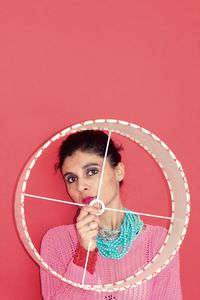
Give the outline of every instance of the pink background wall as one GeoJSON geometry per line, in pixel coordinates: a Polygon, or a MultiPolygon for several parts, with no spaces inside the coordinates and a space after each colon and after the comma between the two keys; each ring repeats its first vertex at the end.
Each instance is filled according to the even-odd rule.
{"type": "MultiPolygon", "coordinates": [[[[199,281],[199,238],[198,229],[200,225],[199,184],[199,142],[200,104],[199,100],[200,56],[200,1],[82,1],[78,0],[46,1],[17,1],[5,0],[0,2],[0,74],[1,170],[1,191],[0,206],[1,215],[0,238],[1,263],[0,274],[1,289],[0,299],[41,300],[39,276],[39,269],[26,252],[18,236],[15,225],[13,208],[15,187],[20,171],[30,154],[51,135],[64,127],[87,119],[104,118],[117,118],[138,124],[158,135],[174,152],[182,164],[187,176],[191,192],[192,210],[188,233],[181,248],[181,275],[184,299],[199,299],[200,288],[199,281]]],[[[133,146],[133,153],[124,152],[124,158],[127,162],[132,153],[133,162],[129,163],[127,180],[123,188],[125,198],[133,197],[134,207],[138,207],[137,201],[142,199],[142,208],[150,212],[152,208],[168,211],[168,193],[161,173],[146,153],[138,151],[137,147],[133,146]],[[164,206],[160,205],[161,199],[164,206]]],[[[70,221],[70,216],[63,205],[57,206],[36,202],[27,204],[27,213],[31,236],[37,247],[44,231],[50,226],[70,221]]],[[[56,146],[45,155],[38,168],[40,176],[29,188],[36,188],[38,193],[65,197],[65,191],[59,175],[55,176],[52,168],[56,155],[56,146]]]]}

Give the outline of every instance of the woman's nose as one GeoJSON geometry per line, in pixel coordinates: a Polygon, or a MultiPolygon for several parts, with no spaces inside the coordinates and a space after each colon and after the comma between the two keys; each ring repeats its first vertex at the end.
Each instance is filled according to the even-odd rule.
{"type": "Polygon", "coordinates": [[[81,192],[88,190],[88,187],[85,181],[83,180],[78,180],[78,191],[81,192]]]}

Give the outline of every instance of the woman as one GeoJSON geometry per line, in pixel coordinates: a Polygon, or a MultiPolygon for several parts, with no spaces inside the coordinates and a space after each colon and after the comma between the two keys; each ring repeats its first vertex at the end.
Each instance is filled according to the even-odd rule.
{"type": "MultiPolygon", "coordinates": [[[[83,276],[88,247],[89,247],[89,255],[84,283],[89,285],[111,283],[131,276],[152,260],[161,246],[166,236],[166,230],[158,226],[144,225],[138,216],[132,213],[123,206],[120,195],[120,186],[125,174],[125,168],[121,161],[120,149],[110,139],[99,197],[106,207],[114,210],[106,210],[100,216],[101,206],[88,204],[97,197],[104,156],[108,137],[103,131],[87,130],[70,135],[60,146],[58,167],[63,175],[69,197],[78,204],[87,204],[80,210],[75,224],[59,226],[48,231],[44,236],[41,247],[41,255],[48,264],[58,273],[70,280],[81,283],[83,276]]],[[[123,291],[107,292],[101,292],[87,291],[62,282],[46,271],[41,270],[42,293],[45,300],[54,300],[58,299],[69,300],[81,298],[87,300],[108,299],[145,300],[177,300],[182,299],[179,270],[179,260],[177,254],[166,268],[155,277],[139,286],[130,288],[123,291]]]]}

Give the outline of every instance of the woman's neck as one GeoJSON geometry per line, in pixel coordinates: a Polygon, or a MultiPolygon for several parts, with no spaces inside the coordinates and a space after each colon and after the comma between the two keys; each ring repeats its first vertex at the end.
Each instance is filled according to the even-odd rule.
{"type": "MultiPolygon", "coordinates": [[[[123,221],[125,214],[126,213],[115,211],[108,211],[108,210],[104,212],[104,214],[99,217],[100,219],[100,227],[103,228],[108,228],[112,230],[119,228],[123,221]]],[[[124,210],[122,209],[124,208],[123,206],[121,202],[121,201],[116,205],[109,205],[109,208],[116,209],[124,210]]]]}

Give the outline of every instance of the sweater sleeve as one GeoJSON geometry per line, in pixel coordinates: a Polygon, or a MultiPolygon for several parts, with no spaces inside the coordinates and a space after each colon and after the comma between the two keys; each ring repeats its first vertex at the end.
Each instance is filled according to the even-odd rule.
{"type": "MultiPolygon", "coordinates": [[[[70,236],[67,230],[64,235],[60,235],[60,233],[57,229],[57,233],[53,228],[47,232],[43,238],[41,245],[41,256],[48,265],[55,271],[71,281],[81,283],[84,269],[73,262],[75,254],[73,250],[74,246],[70,236]]],[[[81,296],[81,299],[90,299],[90,292],[66,283],[58,279],[53,275],[46,271],[41,268],[40,270],[41,284],[42,294],[44,300],[60,300],[58,299],[67,300],[77,299],[81,296]]],[[[93,275],[86,271],[85,282],[87,284],[95,284],[95,274],[93,275]]]]}

